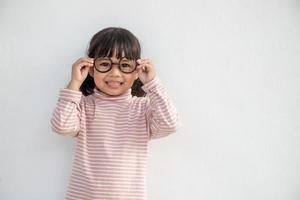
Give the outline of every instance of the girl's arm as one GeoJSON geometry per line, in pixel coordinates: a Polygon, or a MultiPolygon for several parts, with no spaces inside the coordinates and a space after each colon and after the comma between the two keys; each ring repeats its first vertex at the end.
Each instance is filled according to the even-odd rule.
{"type": "Polygon", "coordinates": [[[172,133],[175,133],[181,125],[181,121],[178,113],[175,107],[168,96],[165,89],[158,78],[156,76],[153,80],[145,84],[142,88],[147,94],[148,99],[146,109],[146,114],[148,130],[149,139],[152,139],[164,137],[172,133]]]}
{"type": "Polygon", "coordinates": [[[72,77],[69,83],[66,88],[60,90],[57,105],[52,114],[51,123],[51,127],[53,131],[60,134],[65,135],[76,137],[80,129],[80,123],[82,107],[82,100],[83,95],[81,91],[80,92],[80,87],[87,76],[90,68],[93,66],[93,58],[90,58],[79,58],[72,66],[72,77]]]}
{"type": "Polygon", "coordinates": [[[63,135],[75,137],[77,136],[80,128],[80,123],[82,106],[81,104],[82,100],[82,96],[83,96],[81,91],[72,90],[67,88],[66,88],[59,90],[59,95],[57,104],[52,114],[52,117],[50,121],[52,131],[63,135]]]}

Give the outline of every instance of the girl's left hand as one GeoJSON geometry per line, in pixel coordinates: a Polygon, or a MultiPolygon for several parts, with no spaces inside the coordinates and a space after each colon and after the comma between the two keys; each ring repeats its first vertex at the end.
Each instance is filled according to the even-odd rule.
{"type": "Polygon", "coordinates": [[[138,59],[137,62],[139,65],[137,66],[137,70],[139,78],[143,84],[145,84],[149,82],[155,78],[156,74],[154,67],[154,66],[150,60],[148,59],[138,59]]]}

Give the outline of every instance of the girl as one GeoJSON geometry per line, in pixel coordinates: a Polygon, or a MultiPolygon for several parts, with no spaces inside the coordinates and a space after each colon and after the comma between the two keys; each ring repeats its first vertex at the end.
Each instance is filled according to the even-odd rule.
{"type": "Polygon", "coordinates": [[[147,200],[146,174],[148,143],[150,139],[161,138],[177,131],[181,123],[177,112],[155,72],[152,62],[148,59],[140,59],[140,45],[138,39],[127,29],[110,27],[100,31],[92,37],[88,50],[88,57],[78,59],[72,66],[72,77],[66,88],[60,89],[56,108],[54,110],[50,121],[52,130],[58,134],[76,137],[77,141],[76,151],[66,199],[89,200],[103,199],[108,200],[147,200]]]}

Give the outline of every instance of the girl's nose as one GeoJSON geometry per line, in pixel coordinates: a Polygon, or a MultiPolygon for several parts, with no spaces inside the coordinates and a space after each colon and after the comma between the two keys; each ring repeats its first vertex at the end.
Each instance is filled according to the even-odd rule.
{"type": "Polygon", "coordinates": [[[121,76],[121,72],[118,66],[119,65],[113,65],[110,71],[110,74],[113,75],[117,76],[121,76]]]}

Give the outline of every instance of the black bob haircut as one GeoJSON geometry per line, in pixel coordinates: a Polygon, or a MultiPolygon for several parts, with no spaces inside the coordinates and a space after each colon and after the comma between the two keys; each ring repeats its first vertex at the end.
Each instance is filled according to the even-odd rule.
{"type": "MultiPolygon", "coordinates": [[[[117,27],[110,27],[103,29],[96,33],[92,38],[89,45],[87,52],[87,57],[94,58],[106,56],[111,57],[115,50],[117,58],[121,58],[123,51],[126,58],[136,60],[140,58],[141,54],[141,49],[140,44],[137,38],[128,30],[123,28],[117,27]]],[[[94,93],[95,83],[93,77],[88,74],[87,77],[82,84],[79,90],[86,96],[90,95],[94,93]]],[[[142,97],[147,94],[142,90],[143,83],[137,78],[134,82],[131,88],[131,94],[134,96],[142,97]]]]}

